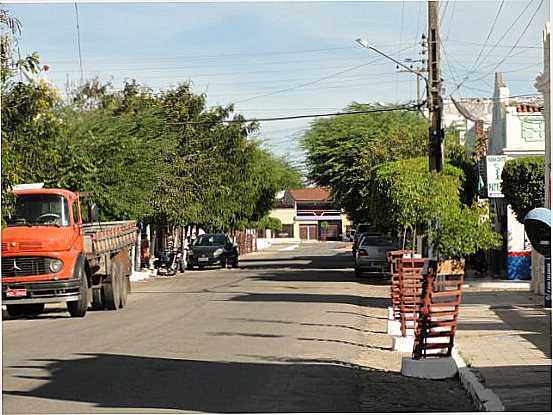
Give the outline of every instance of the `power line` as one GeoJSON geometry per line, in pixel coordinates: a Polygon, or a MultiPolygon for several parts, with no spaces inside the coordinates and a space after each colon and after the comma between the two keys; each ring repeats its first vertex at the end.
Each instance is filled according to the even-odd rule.
{"type": "Polygon", "coordinates": [[[498,68],[499,68],[504,61],[512,56],[509,54],[511,54],[516,46],[520,41],[530,26],[542,5],[544,0],[541,0],[526,26],[513,46],[507,53],[503,59],[498,63],[497,63],[492,71],[493,72],[498,68]]]}
{"type": "MultiPolygon", "coordinates": [[[[256,99],[274,95],[279,93],[288,92],[296,89],[305,87],[336,76],[351,71],[370,65],[376,62],[382,58],[378,57],[376,59],[363,64],[354,66],[332,74],[316,79],[312,81],[286,88],[263,94],[258,95],[248,98],[236,101],[235,103],[247,102],[256,99]]],[[[403,49],[405,50],[410,49],[410,47],[403,49]]]]}
{"type": "Polygon", "coordinates": [[[79,61],[81,79],[81,85],[84,81],[84,74],[83,67],[82,54],[80,36],[79,15],[77,2],[75,2],[74,5],[75,9],[76,23],[77,39],[78,43],[79,61]]]}
{"type": "MultiPolygon", "coordinates": [[[[484,60],[488,58],[491,53],[495,48],[505,37],[524,14],[529,7],[535,0],[531,0],[515,19],[492,48],[488,52],[485,57],[484,60]]],[[[511,48],[505,57],[496,65],[492,71],[492,73],[509,57],[509,55],[514,49],[518,44],[536,15],[544,0],[541,0],[536,10],[530,20],[528,24],[523,31],[515,43],[511,48]]],[[[457,87],[451,92],[453,93],[461,88],[464,83],[470,79],[468,74],[457,87]]],[[[473,83],[488,76],[488,73],[485,76],[472,80],[473,83]]]]}
{"type": "MultiPolygon", "coordinates": [[[[488,42],[490,39],[502,9],[504,4],[504,0],[502,0],[500,4],[494,19],[491,25],[487,36],[483,46],[481,48],[471,68],[471,71],[476,68],[477,65],[481,57],[483,52],[487,46],[488,42]]],[[[470,75],[473,72],[469,72],[470,75]]]]}
{"type": "MultiPolygon", "coordinates": [[[[463,43],[469,45],[475,45],[479,46],[484,45],[483,43],[468,41],[451,39],[447,41],[449,42],[458,43],[463,43]]],[[[543,49],[543,46],[520,45],[519,45],[515,46],[520,49],[522,48],[527,49],[543,49]]],[[[512,45],[501,45],[497,44],[493,46],[496,48],[510,48],[514,46],[512,45]]]]}
{"type": "Polygon", "coordinates": [[[213,121],[192,121],[173,123],[168,123],[171,125],[188,125],[207,124],[240,123],[259,122],[278,121],[295,119],[312,118],[349,115],[374,113],[400,111],[417,111],[418,109],[416,105],[406,106],[383,108],[368,110],[340,112],[316,114],[300,115],[277,117],[246,119],[219,120],[213,121]]]}
{"type": "Polygon", "coordinates": [[[444,42],[447,42],[449,38],[449,34],[451,30],[451,28],[453,24],[455,8],[456,3],[454,0],[452,3],[452,8],[451,15],[447,30],[446,34],[444,38],[444,42]]]}

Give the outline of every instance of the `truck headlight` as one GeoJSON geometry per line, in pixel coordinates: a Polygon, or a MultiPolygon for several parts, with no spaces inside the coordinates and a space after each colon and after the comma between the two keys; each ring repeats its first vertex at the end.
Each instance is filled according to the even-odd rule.
{"type": "Polygon", "coordinates": [[[51,259],[50,261],[49,268],[52,273],[56,273],[60,271],[63,267],[63,263],[61,260],[57,259],[51,259]]]}
{"type": "Polygon", "coordinates": [[[223,249],[221,248],[218,249],[214,251],[214,255],[215,257],[219,256],[223,253],[223,249]]]}

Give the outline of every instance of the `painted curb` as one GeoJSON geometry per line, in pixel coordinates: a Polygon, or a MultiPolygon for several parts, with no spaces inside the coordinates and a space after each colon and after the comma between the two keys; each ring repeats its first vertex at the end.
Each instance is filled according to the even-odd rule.
{"type": "Polygon", "coordinates": [[[491,389],[487,388],[480,382],[472,371],[468,367],[456,348],[454,347],[452,351],[452,356],[457,366],[460,382],[480,411],[493,412],[504,412],[505,408],[500,399],[491,389]]]}

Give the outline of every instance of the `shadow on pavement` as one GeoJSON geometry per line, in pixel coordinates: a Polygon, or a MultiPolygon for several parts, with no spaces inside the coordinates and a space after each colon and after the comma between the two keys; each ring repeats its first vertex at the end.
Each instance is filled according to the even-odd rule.
{"type": "Polygon", "coordinates": [[[505,407],[505,410],[511,412],[551,412],[552,408],[552,389],[551,380],[552,370],[550,365],[526,365],[522,366],[478,367],[478,372],[485,380],[486,387],[490,387],[499,397],[505,407]]]}
{"type": "Polygon", "coordinates": [[[296,322],[279,320],[259,319],[237,318],[226,318],[226,320],[233,321],[249,323],[271,323],[276,324],[295,325],[311,327],[343,328],[352,330],[360,332],[378,334],[388,334],[384,331],[369,330],[347,325],[339,324],[308,323],[302,322],[296,322]]]}
{"type": "Polygon", "coordinates": [[[372,297],[365,297],[352,295],[338,294],[312,294],[262,293],[250,293],[232,297],[223,301],[250,302],[292,302],[315,303],[325,303],[346,304],[382,308],[388,308],[390,300],[386,298],[372,297]]]}
{"type": "MultiPolygon", "coordinates": [[[[459,321],[458,330],[486,330],[521,331],[517,335],[527,340],[531,343],[549,358],[551,358],[551,311],[535,304],[530,301],[532,294],[521,292],[484,291],[463,293],[462,305],[475,304],[489,305],[491,309],[501,321],[495,322],[459,321]]],[[[461,316],[463,312],[461,308],[461,316]]]]}
{"type": "Polygon", "coordinates": [[[277,269],[281,268],[296,269],[342,269],[353,268],[354,264],[351,254],[337,253],[330,255],[293,256],[282,258],[265,258],[247,259],[249,258],[240,259],[240,267],[247,269],[277,269]]]}
{"type": "MultiPolygon", "coordinates": [[[[260,363],[199,361],[109,354],[81,354],[74,360],[32,360],[30,366],[11,366],[12,370],[19,368],[46,369],[50,375],[47,383],[28,391],[18,390],[4,390],[4,412],[8,412],[6,398],[14,396],[87,403],[99,408],[133,408],[179,410],[216,413],[317,412],[357,412],[370,410],[383,412],[430,411],[473,411],[457,381],[425,381],[402,377],[398,374],[365,368],[361,369],[335,361],[296,359],[290,362],[264,362],[260,363]],[[429,396],[448,396],[446,401],[429,400],[429,396]],[[360,379],[367,385],[364,392],[359,389],[360,379]]],[[[43,380],[44,376],[30,377],[43,380]]]]}

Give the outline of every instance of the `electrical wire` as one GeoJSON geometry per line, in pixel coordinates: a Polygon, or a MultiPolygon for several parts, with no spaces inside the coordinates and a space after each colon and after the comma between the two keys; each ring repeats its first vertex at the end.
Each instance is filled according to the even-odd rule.
{"type": "Polygon", "coordinates": [[[289,116],[264,118],[242,119],[219,120],[211,121],[192,121],[173,123],[167,123],[171,125],[188,125],[206,124],[240,123],[263,122],[272,121],[279,121],[296,119],[313,118],[333,116],[339,116],[361,114],[388,112],[399,111],[418,111],[418,105],[406,105],[404,106],[374,109],[370,110],[352,111],[329,113],[314,114],[289,116]]]}
{"type": "MultiPolygon", "coordinates": [[[[513,56],[514,55],[510,55],[518,44],[524,35],[527,31],[538,12],[542,5],[544,0],[541,0],[529,21],[522,32],[513,46],[507,53],[504,58],[499,61],[494,67],[495,68],[491,71],[493,72],[503,64],[508,58],[513,56]]],[[[480,78],[473,80],[476,81],[483,78],[480,78]]]]}
{"type": "Polygon", "coordinates": [[[469,71],[469,75],[472,74],[472,70],[474,70],[479,62],[480,59],[490,39],[504,4],[504,0],[502,0],[499,6],[496,14],[488,32],[488,34],[485,41],[483,46],[481,47],[479,52],[471,68],[471,71],[469,71]]]}
{"type": "MultiPolygon", "coordinates": [[[[371,65],[377,62],[383,58],[379,57],[371,61],[345,69],[341,71],[319,78],[309,82],[304,83],[287,88],[281,89],[268,93],[262,94],[236,101],[234,103],[241,103],[278,94],[285,92],[287,92],[307,86],[312,85],[324,80],[332,78],[338,75],[371,65]]],[[[398,53],[411,48],[409,47],[399,51],[398,53]]]]}
{"type": "MultiPolygon", "coordinates": [[[[514,50],[526,32],[538,11],[542,4],[543,4],[543,0],[541,0],[539,4],[527,25],[513,46],[512,46],[507,54],[494,68],[492,71],[492,73],[508,58],[510,53],[514,50]]],[[[488,58],[491,53],[495,48],[497,44],[499,44],[510,31],[512,28],[524,14],[529,7],[535,0],[531,0],[526,6],[519,14],[512,23],[496,43],[488,52],[484,58],[484,60],[488,58]]],[[[458,90],[470,79],[468,75],[463,78],[461,83],[457,85],[457,87],[450,93],[452,94],[458,90]]],[[[469,81],[476,82],[479,80],[486,78],[489,74],[487,74],[481,77],[469,81]]]]}
{"type": "Polygon", "coordinates": [[[83,65],[82,54],[80,36],[79,14],[77,2],[75,2],[74,5],[75,9],[76,25],[77,38],[78,46],[79,61],[81,80],[81,85],[84,81],[84,74],[83,65]]]}

